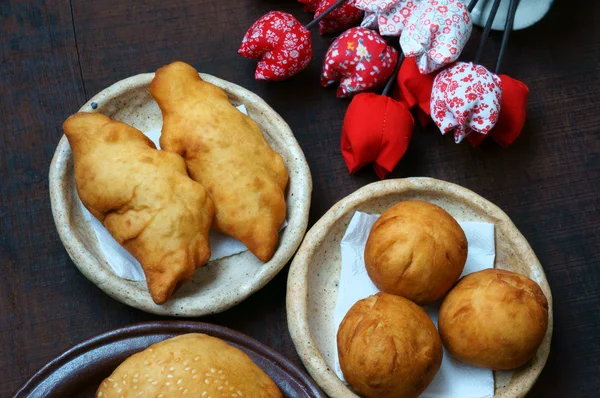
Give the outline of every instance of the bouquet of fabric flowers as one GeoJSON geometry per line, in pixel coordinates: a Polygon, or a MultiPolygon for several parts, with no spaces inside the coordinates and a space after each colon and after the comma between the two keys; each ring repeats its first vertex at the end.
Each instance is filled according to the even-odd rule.
{"type": "Polygon", "coordinates": [[[505,147],[514,142],[524,127],[528,89],[525,84],[499,72],[509,34],[512,28],[518,0],[511,0],[501,49],[494,73],[478,63],[501,0],[495,0],[483,32],[478,52],[473,62],[461,62],[459,58],[472,33],[471,11],[478,0],[471,0],[468,6],[460,0],[298,0],[305,4],[305,11],[315,12],[315,19],[305,27],[289,13],[270,12],[254,23],[245,36],[239,51],[241,55],[258,61],[255,78],[261,80],[284,80],[308,67],[312,57],[311,27],[318,24],[321,34],[344,31],[331,44],[323,62],[320,85],[326,86],[338,84],[337,97],[352,98],[344,120],[341,141],[342,154],[351,173],[372,162],[378,176],[383,179],[393,170],[406,151],[412,135],[415,116],[423,126],[434,122],[443,135],[452,131],[456,144],[466,139],[474,148],[488,137],[505,147]],[[400,52],[387,42],[397,36],[400,52]],[[373,93],[385,86],[381,95],[373,93]]]}

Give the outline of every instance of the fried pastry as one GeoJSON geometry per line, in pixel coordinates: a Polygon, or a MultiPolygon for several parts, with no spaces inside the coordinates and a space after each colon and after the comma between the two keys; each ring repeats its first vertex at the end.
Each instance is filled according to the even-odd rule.
{"type": "Polygon", "coordinates": [[[367,398],[417,398],[433,380],[441,365],[443,354],[442,343],[434,324],[423,309],[409,300],[402,297],[381,292],[355,303],[346,314],[337,333],[338,355],[343,375],[351,387],[361,396],[367,398]]]}
{"type": "Polygon", "coordinates": [[[248,357],[243,351],[228,344],[224,341],[204,334],[190,333],[171,338],[155,344],[143,351],[133,355],[127,359],[107,378],[102,382],[96,393],[96,398],[143,397],[162,397],[166,398],[177,397],[219,398],[223,397],[281,398],[282,394],[271,378],[248,357]]]}
{"type": "Polygon", "coordinates": [[[523,366],[535,356],[545,336],[548,325],[548,301],[538,284],[526,276],[502,269],[486,269],[464,276],[448,294],[442,303],[439,313],[439,329],[444,345],[453,356],[459,360],[475,366],[499,370],[509,370],[523,366]]]}
{"type": "Polygon", "coordinates": [[[196,269],[205,264],[210,258],[208,235],[214,214],[214,206],[205,189],[199,184],[188,177],[184,160],[177,154],[157,150],[152,142],[140,131],[126,124],[97,113],[78,113],[66,119],[63,129],[70,143],[75,163],[75,181],[79,196],[84,205],[107,229],[116,240],[140,262],[145,274],[151,296],[155,303],[162,304],[168,299],[180,281],[190,279],[196,269]]]}
{"type": "Polygon", "coordinates": [[[444,296],[451,288],[460,276],[464,268],[468,253],[468,243],[464,232],[456,220],[442,208],[428,202],[411,200],[399,202],[387,210],[378,218],[370,232],[364,251],[365,265],[370,278],[381,291],[407,298],[420,305],[430,304],[444,296]]]}
{"type": "Polygon", "coordinates": [[[190,176],[205,187],[213,200],[216,210],[214,225],[216,229],[241,241],[259,260],[266,261],[272,257],[279,238],[279,230],[286,218],[286,206],[284,193],[288,180],[288,174],[281,156],[270,148],[256,123],[233,106],[223,89],[202,80],[194,68],[182,62],[175,62],[158,70],[149,88],[163,113],[163,127],[160,142],[162,148],[182,155],[186,161],[190,176]]]}

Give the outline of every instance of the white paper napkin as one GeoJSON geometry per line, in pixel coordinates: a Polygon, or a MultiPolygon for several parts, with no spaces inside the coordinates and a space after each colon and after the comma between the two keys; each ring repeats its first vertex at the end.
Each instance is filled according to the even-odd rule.
{"type": "MultiPolygon", "coordinates": [[[[140,263],[115,240],[106,229],[80,202],[85,217],[92,226],[100,247],[108,263],[116,275],[124,279],[135,281],[142,281],[146,279],[140,263]]],[[[209,241],[211,252],[211,261],[240,253],[248,250],[244,244],[236,239],[213,230],[210,230],[209,241]]],[[[144,134],[153,141],[157,148],[160,149],[159,139],[161,134],[161,129],[144,132],[144,134]]],[[[244,105],[236,107],[242,112],[247,115],[247,111],[244,105]]],[[[282,229],[288,224],[285,220],[282,229]]]]}
{"type": "MultiPolygon", "coordinates": [[[[336,329],[336,335],[340,324],[346,314],[353,304],[362,299],[379,292],[367,274],[364,262],[364,250],[369,233],[374,223],[380,215],[372,215],[356,211],[341,242],[342,265],[338,291],[338,298],[334,318],[336,329]]],[[[494,396],[494,380],[492,371],[471,366],[455,360],[444,348],[442,366],[432,382],[422,394],[421,398],[488,398],[494,396]]],[[[493,268],[495,256],[494,224],[458,221],[468,239],[468,256],[464,270],[461,276],[484,269],[493,268]]],[[[437,319],[440,302],[423,307],[437,327],[437,319]]],[[[337,356],[337,343],[336,345],[334,369],[339,378],[344,380],[337,356]]]]}

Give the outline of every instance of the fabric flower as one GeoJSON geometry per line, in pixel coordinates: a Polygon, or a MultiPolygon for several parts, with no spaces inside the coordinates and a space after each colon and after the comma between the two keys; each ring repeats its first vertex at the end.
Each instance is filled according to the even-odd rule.
{"type": "Polygon", "coordinates": [[[404,104],[388,97],[371,93],[362,93],[355,96],[351,102],[344,119],[341,142],[341,150],[348,169],[351,174],[369,163],[374,163],[374,168],[378,176],[382,179],[386,177],[388,173],[392,171],[405,153],[411,139],[414,122],[412,115],[404,104]]]}
{"type": "Polygon", "coordinates": [[[419,2],[424,0],[355,0],[355,6],[360,9],[365,11],[365,18],[362,23],[361,26],[373,29],[378,29],[381,36],[400,36],[401,32],[407,25],[407,21],[419,2]]]}
{"type": "Polygon", "coordinates": [[[427,74],[421,74],[416,63],[414,58],[406,58],[403,62],[400,68],[397,79],[397,91],[399,99],[406,104],[410,108],[418,107],[418,115],[421,125],[425,126],[430,123],[430,102],[433,85],[436,75],[435,73],[427,74]]]}
{"type": "Polygon", "coordinates": [[[299,2],[305,4],[304,9],[304,11],[309,12],[315,12],[318,7],[321,0],[299,0],[299,2]]]}
{"type": "MultiPolygon", "coordinates": [[[[325,34],[339,32],[359,24],[363,17],[364,13],[353,5],[353,0],[348,0],[336,9],[326,16],[324,20],[320,21],[319,26],[320,34],[325,34]]],[[[316,18],[336,3],[336,0],[319,0],[314,17],[316,18]]]]}
{"type": "MultiPolygon", "coordinates": [[[[501,146],[506,147],[512,144],[519,136],[524,126],[526,119],[526,112],[529,89],[524,83],[507,75],[501,74],[499,77],[502,83],[502,88],[501,109],[497,123],[488,135],[501,146]]],[[[480,134],[471,134],[466,138],[473,147],[478,146],[486,137],[486,135],[480,134]]]]}
{"type": "Polygon", "coordinates": [[[502,91],[502,80],[482,66],[471,63],[459,62],[453,66],[441,71],[435,78],[431,95],[430,110],[432,118],[443,134],[453,130],[456,144],[460,142],[473,131],[487,135],[497,122],[501,107],[502,91]]]}
{"type": "Polygon", "coordinates": [[[407,20],[406,27],[402,32],[400,39],[400,44],[406,57],[415,57],[418,66],[421,73],[426,74],[430,73],[457,60],[469,38],[472,30],[472,22],[468,10],[460,0],[426,0],[419,3],[407,20]]]}
{"type": "Polygon", "coordinates": [[[334,40],[326,55],[322,71],[321,82],[322,86],[328,86],[340,81],[337,97],[348,97],[359,92],[374,89],[384,84],[392,74],[398,58],[398,52],[390,46],[375,32],[361,27],[356,27],[348,30],[334,40]]]}
{"type": "Polygon", "coordinates": [[[294,17],[290,14],[276,11],[268,13],[255,22],[247,32],[239,49],[239,54],[247,58],[259,61],[256,69],[255,78],[259,80],[267,80],[274,81],[286,79],[303,70],[309,64],[312,57],[312,43],[309,31],[294,17]]]}
{"type": "Polygon", "coordinates": [[[362,27],[374,30],[378,30],[378,16],[376,12],[366,11],[365,11],[364,15],[363,20],[360,25],[362,27]]]}

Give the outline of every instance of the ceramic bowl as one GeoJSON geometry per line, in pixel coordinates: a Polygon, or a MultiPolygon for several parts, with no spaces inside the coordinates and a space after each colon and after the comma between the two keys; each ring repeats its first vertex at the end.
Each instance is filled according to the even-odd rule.
{"type": "Polygon", "coordinates": [[[290,268],[287,291],[287,313],[289,330],[300,357],[314,379],[329,396],[336,398],[356,396],[333,372],[336,333],[334,319],[341,264],[340,242],[355,211],[380,214],[399,201],[408,200],[421,200],[430,202],[442,207],[458,220],[495,223],[495,240],[496,248],[495,267],[509,270],[528,276],[540,285],[549,302],[549,319],[548,328],[542,344],[534,358],[526,366],[510,372],[494,372],[495,382],[495,398],[522,397],[529,391],[545,365],[549,352],[553,325],[551,292],[541,265],[531,247],[506,214],[493,204],[469,190],[454,184],[429,178],[409,178],[377,182],[364,187],[338,202],[315,224],[307,234],[290,268]]]}
{"type": "MultiPolygon", "coordinates": [[[[307,227],[312,187],[311,175],[303,153],[290,128],[281,117],[258,96],[239,86],[209,75],[201,74],[203,79],[224,89],[234,105],[244,104],[250,117],[258,124],[270,146],[283,157],[290,176],[287,192],[287,226],[280,234],[280,242],[272,259],[266,263],[261,262],[248,251],[210,262],[196,272],[192,280],[185,282],[164,305],[156,305],[152,300],[145,281],[137,282],[126,280],[115,275],[103,255],[91,226],[84,216],[75,187],[73,158],[68,141],[63,135],[57,148],[50,167],[49,183],[53,216],[61,239],[73,262],[86,277],[110,296],[126,304],[144,311],[161,315],[182,316],[199,316],[221,312],[237,304],[264,286],[282,269],[291,258],[301,242],[307,227]]],[[[162,113],[150,93],[149,85],[155,74],[151,73],[139,75],[120,81],[96,95],[79,111],[98,112],[131,125],[142,131],[158,130],[162,125],[162,113]]]]}
{"type": "Polygon", "coordinates": [[[264,370],[280,389],[284,398],[326,398],[314,382],[301,370],[285,357],[259,342],[241,333],[216,325],[197,322],[167,321],[140,323],[113,330],[88,339],[70,349],[46,365],[39,371],[17,391],[13,398],[28,398],[95,397],[95,392],[102,381],[107,377],[127,358],[163,340],[187,333],[202,333],[221,339],[245,352],[255,364],[264,370]]]}

